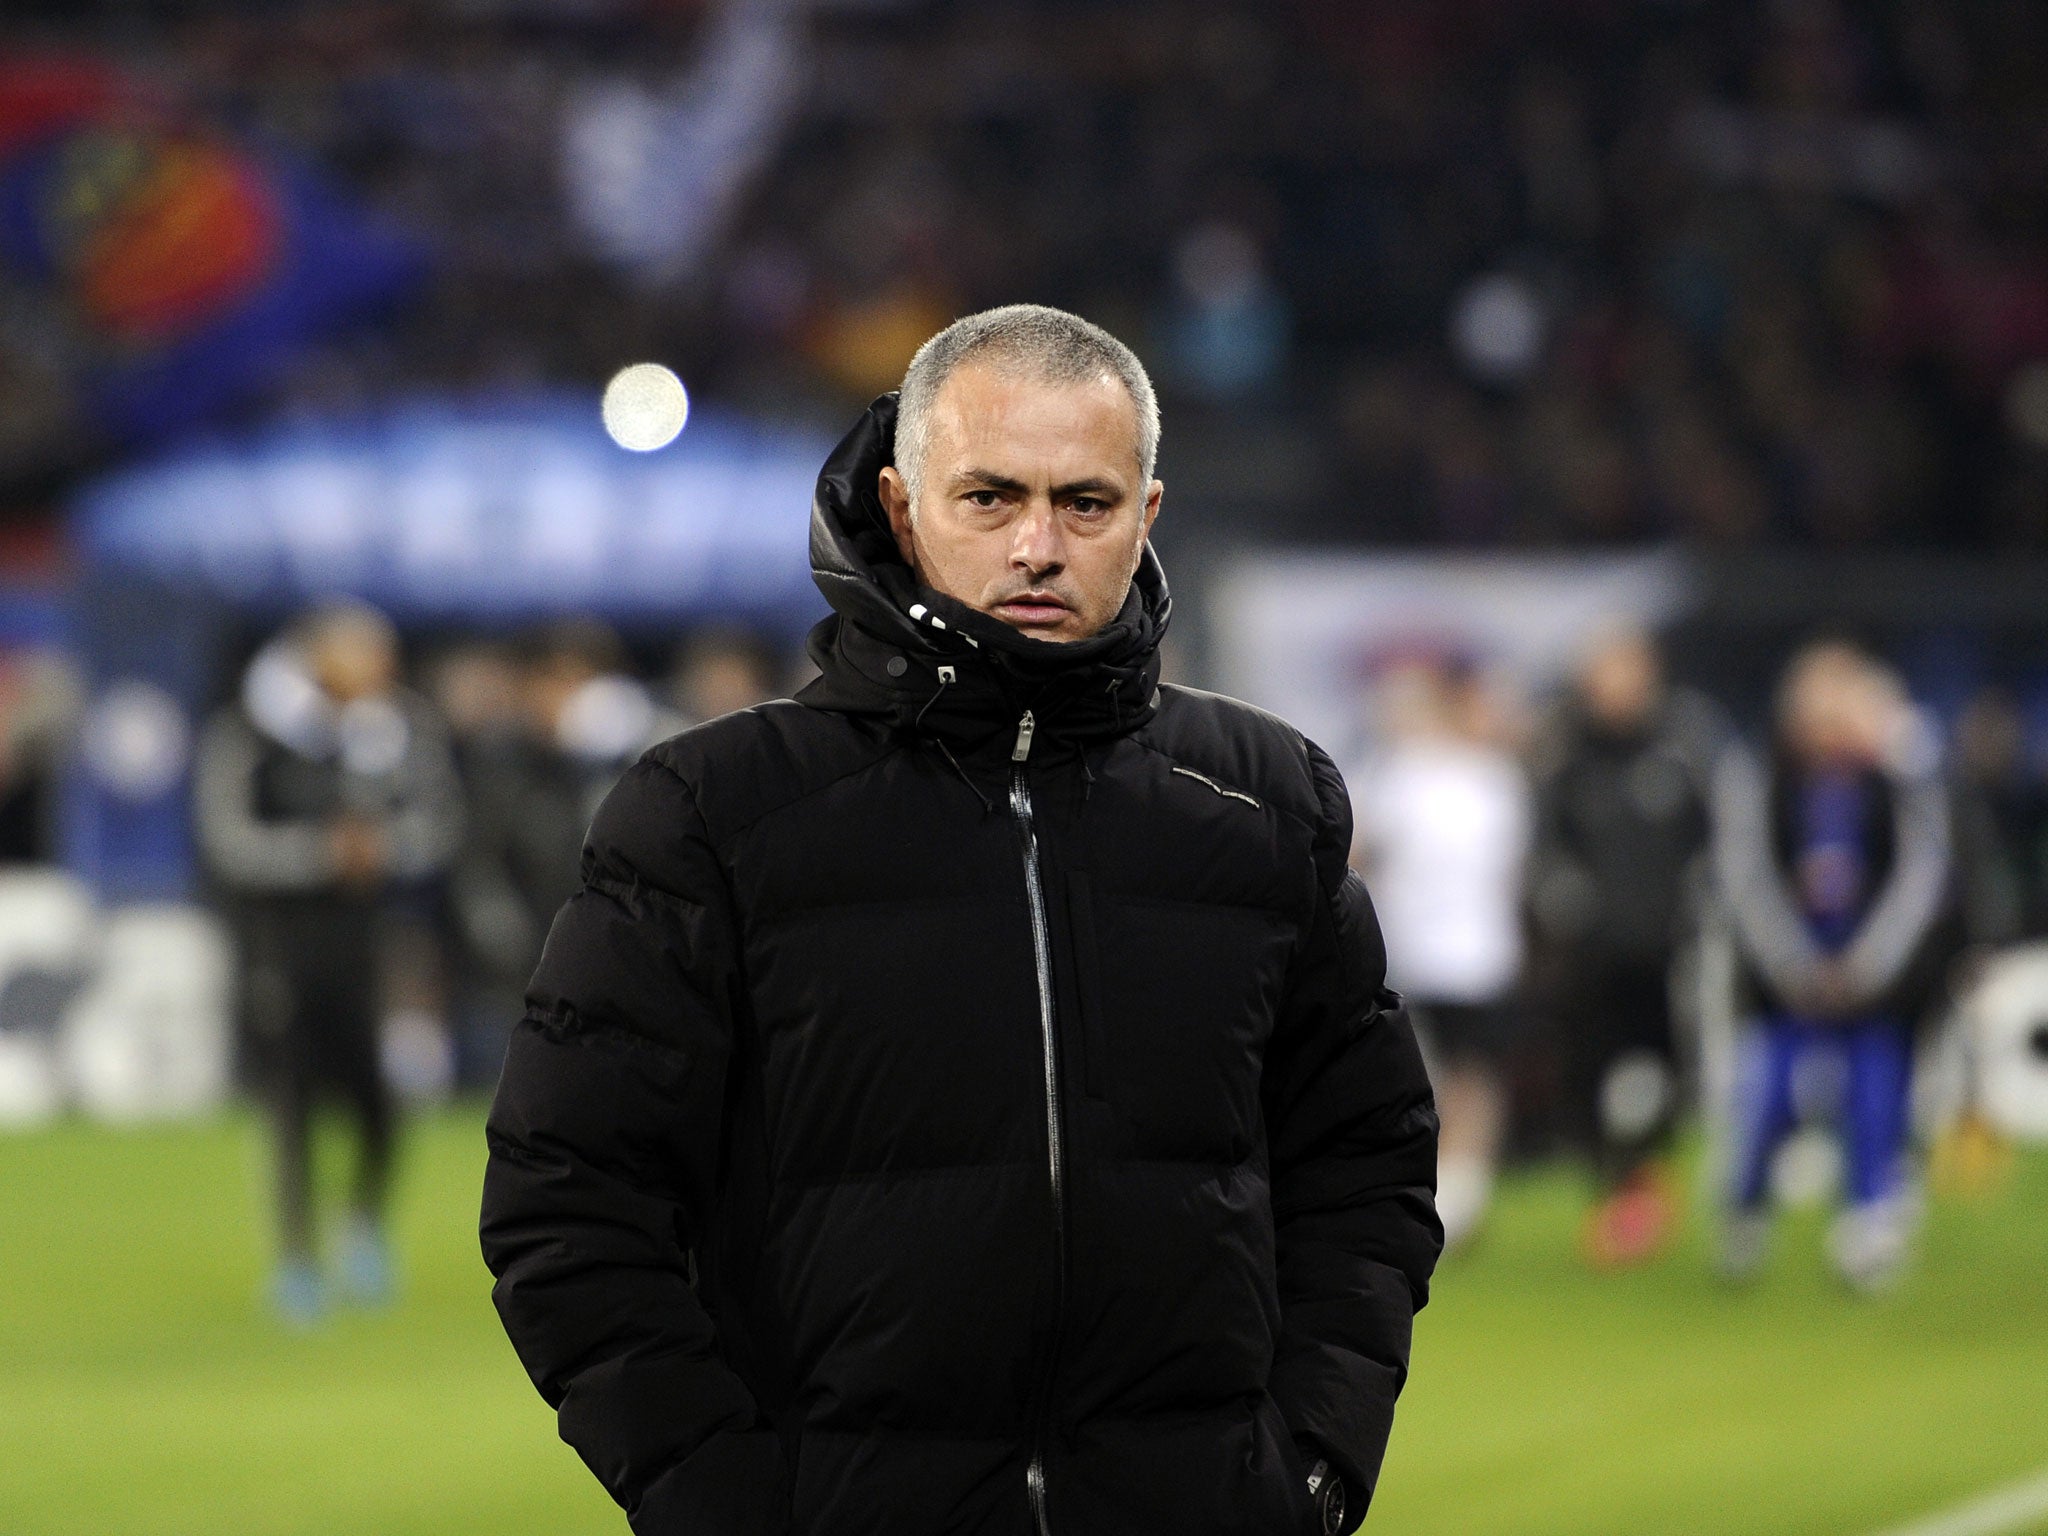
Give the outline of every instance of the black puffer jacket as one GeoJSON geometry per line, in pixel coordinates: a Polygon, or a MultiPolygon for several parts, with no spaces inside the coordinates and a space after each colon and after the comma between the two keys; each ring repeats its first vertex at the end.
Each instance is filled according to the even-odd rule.
{"type": "Polygon", "coordinates": [[[1168,589],[1150,552],[1120,619],[1100,636],[1064,648],[1029,639],[913,583],[871,490],[892,438],[893,399],[864,416],[822,475],[812,538],[817,579],[837,611],[812,637],[823,676],[798,698],[709,722],[655,748],[628,772],[592,824],[579,891],[555,921],[491,1116],[482,1234],[503,1321],[562,1430],[647,1536],[794,1532],[809,1536],[1284,1536],[1309,1524],[1302,1444],[1319,1447],[1362,1495],[1376,1477],[1440,1235],[1432,1204],[1436,1118],[1410,1028],[1382,981],[1384,955],[1366,892],[1344,865],[1351,833],[1344,789],[1328,758],[1274,716],[1155,680],[1168,589]]]}

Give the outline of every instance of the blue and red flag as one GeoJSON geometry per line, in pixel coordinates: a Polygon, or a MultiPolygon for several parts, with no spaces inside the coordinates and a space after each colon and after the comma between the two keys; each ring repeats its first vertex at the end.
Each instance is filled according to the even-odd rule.
{"type": "Polygon", "coordinates": [[[305,342],[393,303],[415,285],[426,266],[420,245],[356,209],[319,174],[275,154],[261,154],[186,120],[121,72],[93,59],[0,60],[0,265],[54,303],[77,359],[81,414],[117,441],[151,440],[200,423],[262,388],[305,342]]]}

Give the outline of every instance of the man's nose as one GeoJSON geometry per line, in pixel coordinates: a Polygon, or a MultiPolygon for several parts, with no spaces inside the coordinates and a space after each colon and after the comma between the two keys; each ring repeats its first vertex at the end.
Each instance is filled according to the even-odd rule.
{"type": "Polygon", "coordinates": [[[1056,572],[1064,567],[1063,533],[1056,513],[1048,500],[1034,498],[1014,526],[1011,562],[1036,577],[1056,572]]]}

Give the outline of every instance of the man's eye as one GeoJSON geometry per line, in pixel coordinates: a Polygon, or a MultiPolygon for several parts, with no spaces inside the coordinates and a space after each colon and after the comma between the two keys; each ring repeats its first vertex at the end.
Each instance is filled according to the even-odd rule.
{"type": "Polygon", "coordinates": [[[993,490],[981,489],[966,493],[965,499],[974,506],[985,509],[995,509],[1000,503],[1000,495],[993,490]]]}
{"type": "Polygon", "coordinates": [[[1076,512],[1085,516],[1094,516],[1107,510],[1108,503],[1097,498],[1087,497],[1075,498],[1071,505],[1076,512]]]}

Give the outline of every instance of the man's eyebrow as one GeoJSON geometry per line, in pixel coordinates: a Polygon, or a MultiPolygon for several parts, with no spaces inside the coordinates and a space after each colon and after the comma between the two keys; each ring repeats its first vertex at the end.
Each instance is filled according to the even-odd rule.
{"type": "MultiPolygon", "coordinates": [[[[1113,500],[1123,496],[1123,487],[1117,482],[1106,477],[1090,476],[1052,487],[1051,500],[1064,501],[1080,496],[1090,496],[1113,500]]],[[[955,488],[980,487],[1015,496],[1027,496],[1030,489],[1025,483],[993,471],[979,468],[968,468],[956,475],[954,481],[955,488]]]]}
{"type": "MultiPolygon", "coordinates": [[[[1058,502],[1071,502],[1075,496],[1096,496],[1112,502],[1124,494],[1124,487],[1102,475],[1084,475],[1079,479],[1072,479],[1053,488],[1053,501],[1058,502]]],[[[1008,496],[1030,496],[1030,485],[1006,475],[997,475],[993,469],[964,469],[951,479],[955,490],[977,485],[1008,496]]]]}
{"type": "Polygon", "coordinates": [[[987,469],[971,467],[960,472],[954,478],[955,488],[978,486],[1012,495],[1027,495],[1030,488],[1023,482],[987,469]]]}

